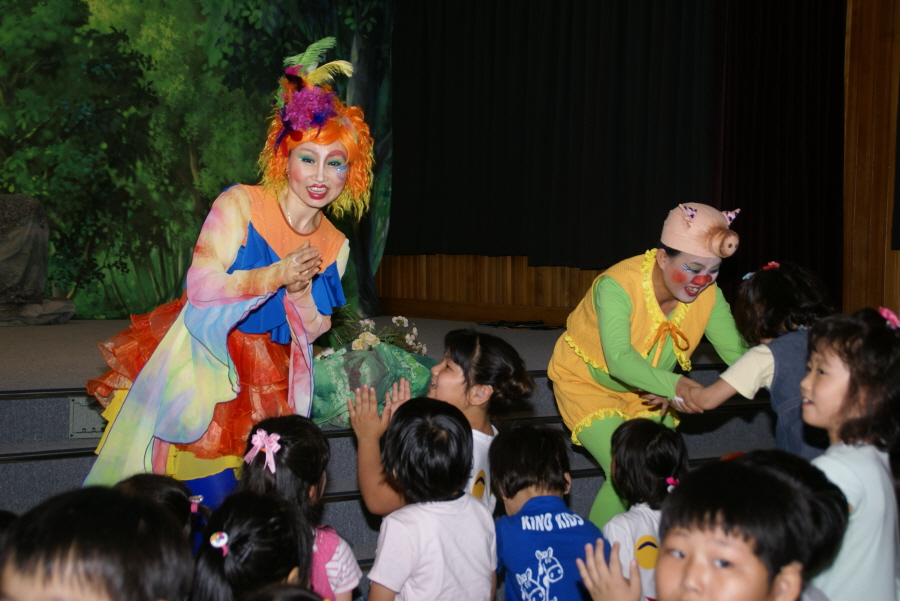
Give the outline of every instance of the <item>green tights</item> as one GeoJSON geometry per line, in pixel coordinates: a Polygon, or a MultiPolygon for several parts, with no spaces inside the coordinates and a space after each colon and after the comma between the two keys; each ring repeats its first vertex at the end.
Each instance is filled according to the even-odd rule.
{"type": "MultiPolygon", "coordinates": [[[[578,440],[598,462],[606,477],[592,505],[589,516],[590,521],[601,528],[614,516],[624,512],[628,509],[626,503],[619,497],[614,488],[610,476],[610,470],[612,457],[611,450],[611,439],[613,432],[626,420],[617,416],[610,416],[594,420],[578,434],[578,440]]],[[[675,428],[674,420],[671,415],[667,413],[662,422],[670,428],[675,428]]]]}

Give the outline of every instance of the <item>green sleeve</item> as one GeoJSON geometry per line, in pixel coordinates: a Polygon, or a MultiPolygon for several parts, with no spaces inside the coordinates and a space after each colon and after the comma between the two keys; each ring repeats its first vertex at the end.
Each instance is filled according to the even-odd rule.
{"type": "Polygon", "coordinates": [[[600,370],[589,368],[598,383],[616,390],[632,390],[639,389],[670,398],[675,395],[675,385],[681,376],[670,372],[674,365],[674,355],[671,350],[671,340],[666,336],[667,346],[664,347],[659,367],[651,367],[648,358],[644,358],[631,344],[631,322],[632,302],[622,287],[612,277],[602,277],[595,283],[593,291],[593,300],[598,318],[598,327],[605,360],[609,371],[608,375],[600,370]],[[665,359],[671,359],[667,362],[669,369],[662,365],[665,359]]]}
{"type": "Polygon", "coordinates": [[[709,319],[705,332],[706,337],[713,345],[718,354],[728,365],[732,364],[746,352],[748,348],[746,343],[738,331],[728,303],[723,296],[721,289],[716,286],[716,300],[709,319]]]}

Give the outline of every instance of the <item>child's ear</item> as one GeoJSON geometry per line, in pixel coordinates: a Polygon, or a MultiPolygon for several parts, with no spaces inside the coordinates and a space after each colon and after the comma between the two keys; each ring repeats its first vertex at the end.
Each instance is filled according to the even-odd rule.
{"type": "Polygon", "coordinates": [[[467,395],[470,404],[478,406],[486,404],[490,399],[493,394],[493,387],[490,385],[475,385],[470,388],[467,395]]]}
{"type": "Polygon", "coordinates": [[[783,567],[775,578],[771,590],[771,598],[774,601],[795,601],[800,598],[803,586],[803,568],[801,564],[795,561],[783,567]]]}
{"type": "Polygon", "coordinates": [[[327,475],[324,471],[319,483],[310,487],[308,495],[309,495],[310,503],[314,505],[319,502],[322,497],[324,493],[325,488],[327,479],[327,475]]]}
{"type": "Polygon", "coordinates": [[[568,495],[571,490],[572,482],[571,474],[567,471],[564,475],[567,484],[565,490],[563,494],[566,495],[567,493],[568,495]]]}
{"type": "Polygon", "coordinates": [[[300,585],[300,578],[299,567],[295,566],[291,571],[285,580],[285,584],[300,585]]]}

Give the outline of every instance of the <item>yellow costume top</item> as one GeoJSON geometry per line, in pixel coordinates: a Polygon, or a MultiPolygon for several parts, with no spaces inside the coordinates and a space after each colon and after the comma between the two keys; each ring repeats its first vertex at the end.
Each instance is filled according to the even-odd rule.
{"type": "Polygon", "coordinates": [[[657,411],[649,411],[635,391],[640,389],[662,396],[673,397],[679,375],[672,373],[677,361],[685,371],[690,370],[690,357],[705,334],[724,360],[730,364],[746,351],[746,347],[735,326],[728,304],[715,284],[702,291],[692,303],[681,303],[667,316],[662,313],[653,290],[652,274],[656,253],[655,249],[616,264],[598,276],[588,293],[568,318],[566,331],[557,342],[548,370],[561,414],[567,426],[573,430],[573,438],[593,420],[615,414],[623,418],[658,415],[657,411]]]}

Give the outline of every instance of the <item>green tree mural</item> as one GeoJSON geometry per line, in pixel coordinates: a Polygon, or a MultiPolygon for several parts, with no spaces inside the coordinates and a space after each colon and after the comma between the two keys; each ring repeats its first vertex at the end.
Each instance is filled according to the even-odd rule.
{"type": "Polygon", "coordinates": [[[44,203],[51,231],[51,271],[58,293],[75,296],[79,290],[101,279],[104,268],[123,269],[126,261],[121,247],[111,250],[129,224],[129,193],[115,181],[133,179],[146,151],[146,117],[155,101],[143,89],[138,79],[143,64],[142,57],[125,49],[125,37],[119,32],[100,33],[86,26],[89,14],[86,5],[65,0],[49,0],[42,2],[1,2],[3,13],[0,29],[0,186],[4,191],[28,193],[44,203]]]}
{"type": "Polygon", "coordinates": [[[348,298],[357,298],[355,271],[369,281],[380,256],[371,225],[381,223],[382,248],[390,194],[390,77],[389,72],[390,2],[310,0],[306,2],[164,0],[78,1],[64,0],[0,1],[0,180],[2,189],[30,194],[43,202],[51,218],[51,277],[55,291],[75,300],[80,317],[117,317],[146,311],[179,295],[195,237],[213,199],[228,184],[258,180],[255,161],[263,142],[270,101],[283,57],[301,51],[313,40],[333,34],[339,42],[335,58],[348,58],[358,64],[357,76],[339,84],[339,92],[364,108],[375,133],[378,157],[372,222],[338,224],[350,237],[356,255],[348,282],[348,298]]]}

